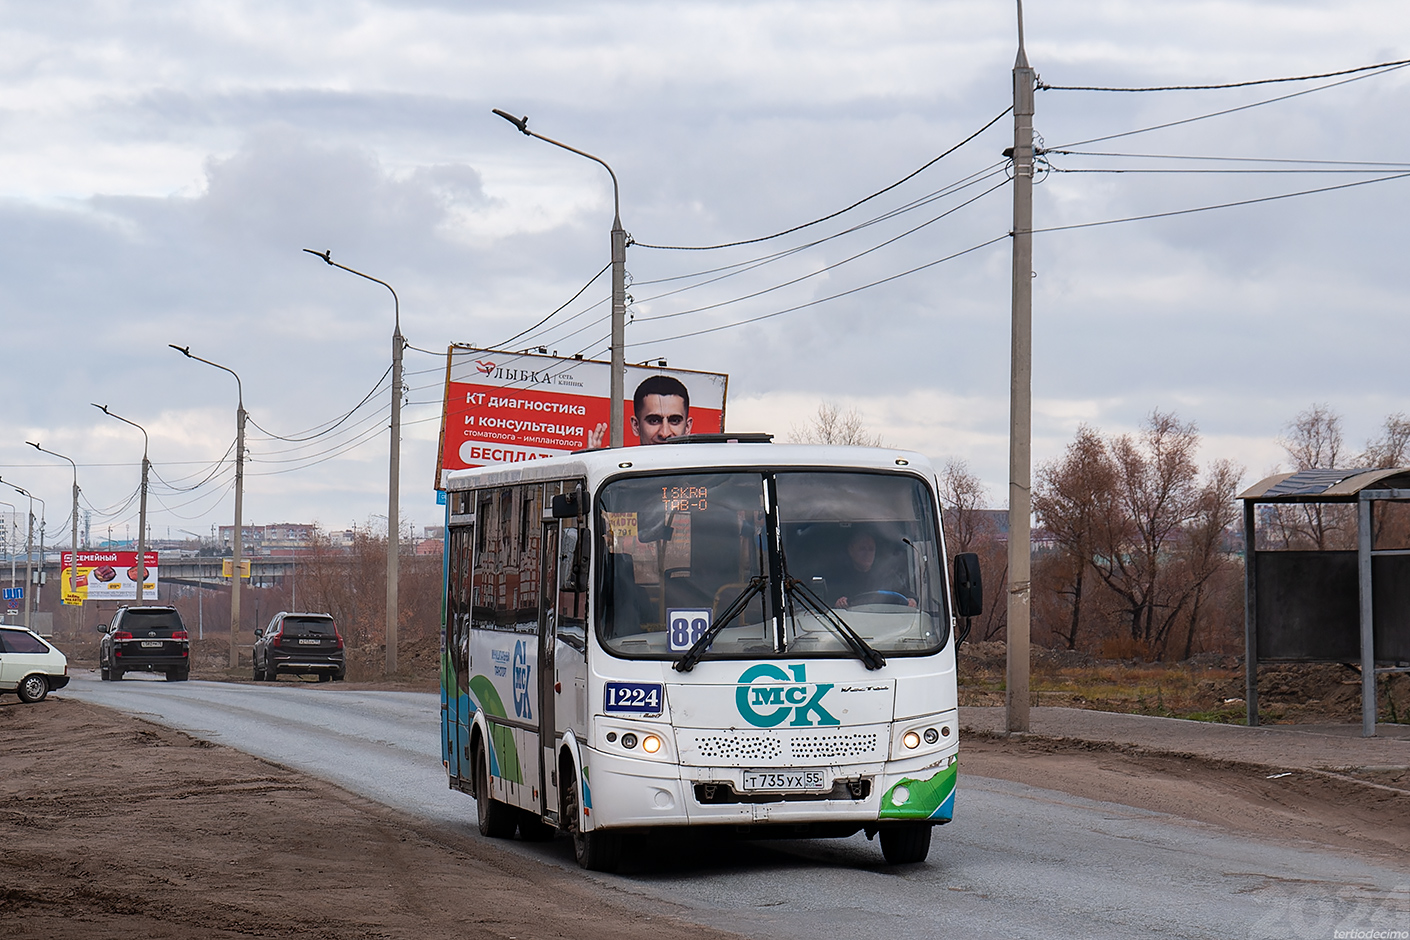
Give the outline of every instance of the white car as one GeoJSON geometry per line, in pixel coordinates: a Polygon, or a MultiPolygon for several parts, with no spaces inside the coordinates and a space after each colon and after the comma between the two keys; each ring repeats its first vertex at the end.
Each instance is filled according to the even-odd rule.
{"type": "Polygon", "coordinates": [[[50,690],[63,688],[69,681],[67,657],[63,653],[27,628],[0,624],[0,693],[15,692],[22,701],[32,703],[42,701],[50,690]]]}

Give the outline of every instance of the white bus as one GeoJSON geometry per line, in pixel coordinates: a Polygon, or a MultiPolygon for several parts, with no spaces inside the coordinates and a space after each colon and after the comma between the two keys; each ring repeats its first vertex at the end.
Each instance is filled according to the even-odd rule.
{"type": "Polygon", "coordinates": [[[442,667],[442,745],[450,786],[476,797],[479,828],[489,837],[547,839],[564,829],[584,868],[612,871],[621,858],[624,835],[681,826],[723,826],[746,835],[789,838],[876,835],[889,863],[920,863],[928,854],[932,827],[952,818],[957,772],[956,618],[977,615],[980,592],[975,555],[957,556],[954,597],[947,579],[935,473],[923,455],[884,449],[777,445],[759,442],[699,441],[593,452],[455,472],[447,480],[446,586],[442,667]]]}

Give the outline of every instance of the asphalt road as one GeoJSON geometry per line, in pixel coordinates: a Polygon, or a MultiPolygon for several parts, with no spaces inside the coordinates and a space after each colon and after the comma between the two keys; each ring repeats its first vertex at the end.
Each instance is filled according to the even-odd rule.
{"type": "MultiPolygon", "coordinates": [[[[900,869],[884,865],[878,846],[859,835],[847,840],[740,842],[691,838],[682,844],[645,844],[620,875],[581,874],[621,901],[756,938],[846,937],[850,940],[918,940],[946,936],[986,938],[1332,938],[1336,931],[1402,927],[1410,874],[1333,854],[1249,841],[1197,822],[1018,784],[961,774],[956,821],[936,831],[928,864],[900,869]]],[[[204,682],[170,683],[139,676],[108,684],[80,672],[59,695],[108,706],[292,767],[435,824],[470,834],[474,829],[474,800],[447,788],[438,743],[439,702],[435,694],[373,691],[282,681],[275,686],[204,682]]],[[[565,839],[546,844],[500,843],[496,845],[546,864],[577,869],[565,839]]]]}

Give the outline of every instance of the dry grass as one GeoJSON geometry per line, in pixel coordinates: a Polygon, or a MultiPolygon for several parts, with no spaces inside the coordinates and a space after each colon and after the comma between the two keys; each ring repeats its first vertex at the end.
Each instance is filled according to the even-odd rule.
{"type": "MultiPolygon", "coordinates": [[[[1131,660],[1099,660],[1088,654],[1033,648],[1030,679],[1033,706],[1060,706],[1238,724],[1245,723],[1245,680],[1242,662],[1234,657],[1206,656],[1178,663],[1150,663],[1131,660]]],[[[1354,670],[1339,664],[1273,664],[1259,667],[1260,720],[1266,723],[1354,722],[1360,718],[1360,677],[1354,670]]],[[[961,705],[1003,705],[1005,689],[1005,647],[1000,641],[962,646],[959,665],[961,705]]],[[[1410,677],[1402,674],[1381,679],[1380,721],[1410,722],[1410,677]]]]}

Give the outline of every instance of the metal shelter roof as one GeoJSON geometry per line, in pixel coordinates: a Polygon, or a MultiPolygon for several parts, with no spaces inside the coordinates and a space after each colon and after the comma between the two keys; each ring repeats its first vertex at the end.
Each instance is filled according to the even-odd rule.
{"type": "Polygon", "coordinates": [[[1410,488],[1410,467],[1370,469],[1361,468],[1347,469],[1316,468],[1269,476],[1238,495],[1238,499],[1262,502],[1354,502],[1362,490],[1410,488]]]}

